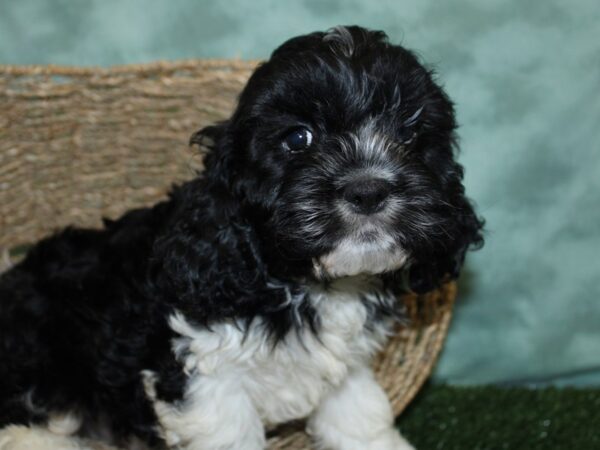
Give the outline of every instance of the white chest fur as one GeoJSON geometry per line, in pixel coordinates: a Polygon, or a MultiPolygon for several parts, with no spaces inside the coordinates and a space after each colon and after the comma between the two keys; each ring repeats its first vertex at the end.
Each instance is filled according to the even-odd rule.
{"type": "MultiPolygon", "coordinates": [[[[304,417],[310,414],[329,390],[342,382],[351,368],[367,364],[371,356],[384,343],[390,323],[377,323],[365,328],[368,312],[365,302],[374,301],[383,294],[376,282],[365,278],[354,277],[337,281],[327,289],[316,285],[309,289],[310,300],[319,317],[319,332],[315,335],[309,328],[290,332],[283,341],[274,346],[259,321],[255,321],[245,334],[235,323],[221,323],[211,329],[197,329],[190,325],[182,315],[176,314],[170,318],[170,325],[181,337],[173,341],[173,349],[189,377],[186,400],[199,405],[207,394],[207,386],[214,386],[216,381],[231,391],[239,391],[248,398],[264,423],[273,424],[304,417]]],[[[387,301],[394,301],[390,295],[387,301]]]]}

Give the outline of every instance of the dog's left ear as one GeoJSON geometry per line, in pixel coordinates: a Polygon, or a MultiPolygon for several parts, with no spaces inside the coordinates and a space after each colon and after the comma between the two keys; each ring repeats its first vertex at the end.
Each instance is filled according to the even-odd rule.
{"type": "Polygon", "coordinates": [[[449,280],[458,278],[468,250],[480,248],[483,244],[482,230],[485,222],[477,216],[473,206],[465,194],[463,183],[463,168],[455,159],[458,149],[455,134],[456,125],[453,105],[442,89],[435,85],[430,85],[429,90],[434,92],[426,106],[428,110],[421,129],[422,143],[417,142],[417,149],[420,153],[422,160],[430,172],[437,174],[437,181],[440,185],[440,191],[444,193],[444,201],[432,200],[437,217],[435,231],[430,237],[429,246],[414,255],[409,271],[409,285],[414,292],[423,293],[435,289],[449,280]]]}
{"type": "Polygon", "coordinates": [[[409,285],[411,290],[417,293],[425,293],[437,288],[445,282],[458,278],[468,250],[480,248],[483,244],[482,229],[485,221],[477,217],[471,204],[466,198],[461,196],[460,200],[454,207],[452,223],[448,228],[445,242],[438,244],[437,248],[432,252],[417,258],[409,270],[409,285]]]}

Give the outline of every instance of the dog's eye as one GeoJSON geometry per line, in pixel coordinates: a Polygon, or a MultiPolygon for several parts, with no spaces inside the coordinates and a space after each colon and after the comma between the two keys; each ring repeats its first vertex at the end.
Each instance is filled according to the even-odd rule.
{"type": "Polygon", "coordinates": [[[403,134],[405,135],[402,141],[403,145],[409,145],[414,142],[417,135],[417,131],[415,129],[418,120],[423,110],[423,107],[420,107],[418,110],[405,120],[403,126],[405,130],[403,134]]]}
{"type": "Polygon", "coordinates": [[[403,140],[402,144],[406,146],[412,144],[414,141],[417,135],[418,134],[414,131],[413,131],[408,134],[408,137],[403,140]]]}
{"type": "Polygon", "coordinates": [[[308,129],[304,128],[297,128],[290,133],[285,137],[283,141],[283,145],[285,149],[293,152],[297,152],[303,150],[307,148],[311,145],[313,138],[312,133],[308,129]]]}

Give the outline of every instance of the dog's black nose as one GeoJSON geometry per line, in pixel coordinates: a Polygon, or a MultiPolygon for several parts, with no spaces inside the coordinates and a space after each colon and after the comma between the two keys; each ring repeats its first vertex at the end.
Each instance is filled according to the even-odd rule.
{"type": "Polygon", "coordinates": [[[384,202],[391,192],[391,185],[388,181],[381,179],[364,179],[349,183],[343,190],[343,198],[352,205],[353,210],[357,213],[362,214],[372,214],[383,209],[384,202]]]}

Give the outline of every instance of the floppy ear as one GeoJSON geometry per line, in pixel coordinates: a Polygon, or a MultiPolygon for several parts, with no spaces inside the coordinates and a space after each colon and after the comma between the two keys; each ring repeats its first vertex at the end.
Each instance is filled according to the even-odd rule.
{"type": "Polygon", "coordinates": [[[234,175],[232,141],[229,131],[230,121],[225,121],[205,127],[192,134],[189,141],[189,145],[197,145],[205,152],[204,162],[204,176],[210,181],[214,183],[220,183],[230,187],[231,181],[234,175]]]}
{"type": "Polygon", "coordinates": [[[414,150],[425,170],[431,177],[434,188],[431,192],[422,192],[422,208],[430,213],[430,227],[424,233],[425,237],[423,245],[415,245],[408,273],[409,286],[414,292],[423,293],[436,288],[445,282],[458,277],[468,250],[478,248],[483,245],[482,231],[484,223],[476,214],[470,201],[466,198],[463,183],[464,168],[455,160],[458,148],[455,132],[456,124],[453,104],[442,89],[430,78],[422,85],[428,94],[420,121],[418,135],[414,150]]]}
{"type": "Polygon", "coordinates": [[[417,293],[423,293],[433,290],[448,281],[458,278],[463,264],[467,250],[480,248],[483,244],[482,229],[485,221],[477,217],[471,204],[461,193],[451,211],[451,217],[446,225],[446,240],[437,244],[434,251],[418,258],[409,269],[409,285],[411,290],[417,293]]]}

